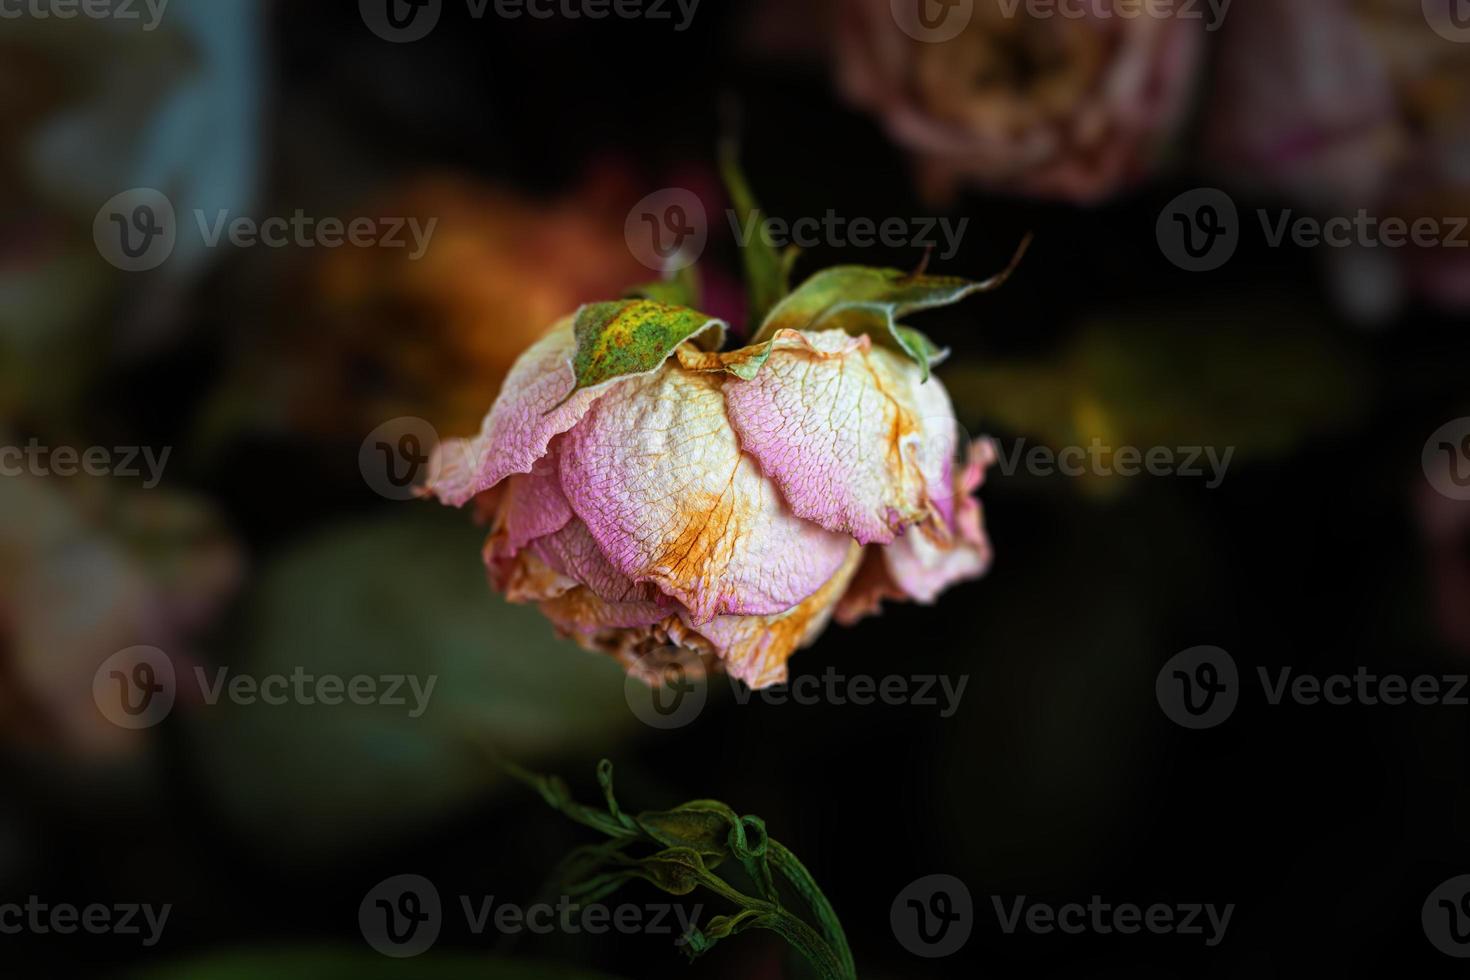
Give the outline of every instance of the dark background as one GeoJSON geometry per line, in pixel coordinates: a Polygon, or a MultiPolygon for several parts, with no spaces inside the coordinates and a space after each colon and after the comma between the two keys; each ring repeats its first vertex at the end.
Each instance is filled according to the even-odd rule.
{"type": "MultiPolygon", "coordinates": [[[[1093,385],[1118,420],[1115,440],[1140,446],[1238,445],[1237,457],[1218,490],[1188,478],[1076,479],[993,472],[981,495],[998,558],[987,578],[955,588],[933,608],[898,606],[852,629],[834,628],[792,663],[793,674],[969,675],[957,715],[917,706],[737,705],[721,680],[697,723],[667,734],[624,722],[568,743],[545,731],[508,752],[596,800],[595,761],[614,760],[623,804],[634,811],[708,796],[760,817],[808,866],[838,909],[863,976],[1150,977],[1453,975],[1462,968],[1425,941],[1419,908],[1435,885],[1470,870],[1466,707],[1268,705],[1255,671],[1462,674],[1469,655],[1434,617],[1435,566],[1416,514],[1424,439],[1469,408],[1465,319],[1413,301],[1367,328],[1330,295],[1316,253],[1267,247],[1249,220],[1239,255],[1215,274],[1181,272],[1159,252],[1154,221],[1168,200],[1211,179],[1207,160],[1178,159],[1152,180],[1089,207],[971,191],[942,211],[916,197],[906,159],[875,120],[839,100],[823,67],[761,53],[746,5],[705,0],[685,34],[666,23],[472,20],[453,2],[430,39],[391,46],[367,32],[353,3],[280,4],[267,11],[260,214],[379,198],[426,172],[495,184],[530,200],[569,194],[588,171],[611,159],[646,193],[713,166],[715,146],[737,103],[747,176],[772,215],[969,216],[962,252],[936,271],[981,277],[1001,268],[1025,231],[1037,241],[1008,286],[920,323],[956,355],[941,373],[970,432],[1062,444],[1091,434],[1066,428],[1048,393],[1093,385]],[[1202,937],[1004,935],[989,897],[1087,902],[1094,893],[1113,903],[1235,903],[1223,944],[1206,949],[1202,937]],[[975,900],[975,931],[961,954],[932,962],[908,955],[889,929],[889,903],[911,880],[938,872],[962,878],[975,900]],[[1239,709],[1218,729],[1186,732],[1155,701],[1154,677],[1169,656],[1202,643],[1228,649],[1244,677],[1239,709]],[[1073,371],[1065,353],[1089,335],[1137,370],[1073,371]],[[1056,386],[1002,405],[1039,375],[1056,386]]],[[[462,892],[524,902],[567,849],[592,839],[450,737],[402,746],[391,731],[337,743],[318,736],[315,716],[197,723],[181,710],[127,761],[70,757],[49,737],[11,745],[0,773],[0,897],[174,903],[162,944],[150,951],[118,937],[0,938],[7,974],[223,975],[224,963],[255,976],[248,954],[327,947],[367,953],[355,920],[360,897],[381,878],[409,871],[434,879],[447,903],[462,892]],[[454,789],[428,795],[403,771],[441,780],[454,789]],[[319,754],[313,777],[287,771],[319,754]],[[318,776],[340,768],[352,791],[318,776]]],[[[212,502],[246,560],[245,586],[204,633],[202,660],[246,667],[276,628],[260,622],[294,599],[324,661],[354,664],[359,637],[334,632],[307,567],[270,579],[271,562],[330,536],[370,540],[324,589],[408,664],[420,663],[444,612],[383,611],[383,590],[448,566],[470,601],[500,610],[476,566],[480,533],[463,516],[377,498],[352,466],[365,428],[312,432],[289,421],[242,427],[172,464],[169,478],[212,502]]],[[[188,290],[175,339],[102,368],[73,414],[92,440],[187,446],[216,392],[250,356],[288,359],[313,325],[296,276],[311,256],[223,253],[188,290]]],[[[508,952],[636,977],[801,977],[776,940],[758,932],[726,941],[692,968],[658,936],[527,938],[508,952]]],[[[466,659],[518,657],[523,632],[546,647],[550,628],[523,614],[509,632],[458,642],[466,659]]],[[[920,252],[814,249],[799,270],[844,262],[911,267],[920,252]]],[[[493,937],[468,935],[454,912],[432,957],[496,952],[493,937]]],[[[706,264],[735,276],[738,263],[727,225],[714,221],[706,264]]],[[[580,652],[591,678],[621,693],[619,672],[580,652]]],[[[422,976],[425,962],[373,960],[382,975],[422,976]]],[[[45,413],[20,408],[12,429],[47,432],[45,413]]],[[[653,888],[629,888],[626,901],[662,902],[653,888]]],[[[1470,536],[1443,558],[1470,563],[1470,536]]]]}

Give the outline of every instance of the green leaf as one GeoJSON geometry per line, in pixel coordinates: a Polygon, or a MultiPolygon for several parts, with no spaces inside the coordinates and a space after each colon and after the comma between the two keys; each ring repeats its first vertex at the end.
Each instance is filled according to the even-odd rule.
{"type": "Polygon", "coordinates": [[[822,980],[855,980],[856,969],[844,935],[832,908],[811,877],[791,852],[769,837],[761,818],[739,815],[718,801],[695,800],[669,810],[646,812],[632,818],[620,808],[612,791],[612,764],[604,759],[597,770],[608,811],[601,819],[589,819],[591,809],[572,802],[562,780],[532,775],[503,762],[513,773],[537,789],[552,807],[612,838],[607,842],[573,851],[560,865],[567,895],[607,897],[632,877],[643,878],[668,893],[684,896],[701,887],[738,907],[734,916],[720,916],[687,937],[685,952],[693,958],[709,950],[717,941],[751,927],[776,932],[814,967],[822,980]],[[728,855],[739,860],[760,893],[759,897],[744,894],[712,869],[728,855]],[[819,930],[782,906],[777,887],[777,876],[804,901],[819,930]],[[656,852],[640,856],[631,852],[636,845],[657,847],[656,852]]]}
{"type": "Polygon", "coordinates": [[[938,365],[949,357],[951,350],[937,346],[928,336],[915,329],[897,324],[893,329],[893,335],[900,348],[912,359],[924,367],[926,381],[928,374],[928,368],[938,365]]]}
{"type": "Polygon", "coordinates": [[[790,291],[790,271],[800,252],[794,246],[779,253],[759,230],[765,216],[753,195],[738,162],[738,148],[733,140],[726,140],[721,146],[721,172],[745,240],[741,245],[742,261],[745,273],[748,309],[748,333],[754,333],[768,314],[790,291]]]}
{"type": "Polygon", "coordinates": [[[573,391],[593,387],[619,378],[650,373],[658,368],[682,342],[691,341],[716,351],[723,342],[726,326],[724,322],[692,309],[649,300],[636,299],[588,304],[578,312],[575,323],[576,351],[572,360],[576,382],[573,391]]]}
{"type": "Polygon", "coordinates": [[[709,858],[712,866],[729,855],[729,839],[733,829],[739,824],[739,816],[727,806],[716,801],[693,801],[673,810],[642,813],[637,818],[638,823],[651,838],[666,846],[690,848],[709,858]]]}
{"type": "MultiPolygon", "coordinates": [[[[926,275],[922,269],[912,273],[860,266],[838,266],[816,273],[771,310],[752,340],[752,345],[768,345],[779,330],[842,329],[853,334],[868,334],[877,342],[901,350],[922,367],[926,380],[930,366],[943,359],[946,353],[918,331],[900,325],[897,320],[910,314],[957,303],[969,296],[997,289],[1010,277],[1026,252],[1031,240],[1028,235],[1005,270],[981,282],[955,277],[926,275]]],[[[755,370],[765,361],[762,356],[755,370]]]]}
{"type": "Polygon", "coordinates": [[[670,278],[642,284],[631,288],[625,293],[625,297],[646,299],[667,305],[695,308],[700,307],[702,300],[702,292],[698,274],[694,265],[688,265],[679,270],[670,278]]]}

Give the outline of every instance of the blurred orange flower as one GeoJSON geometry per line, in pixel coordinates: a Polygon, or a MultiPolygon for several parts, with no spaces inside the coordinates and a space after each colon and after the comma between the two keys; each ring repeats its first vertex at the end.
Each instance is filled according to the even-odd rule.
{"type": "Polygon", "coordinates": [[[616,177],[595,181],[570,197],[542,205],[498,188],[456,178],[438,177],[417,181],[373,208],[374,213],[437,222],[422,259],[411,259],[405,250],[347,247],[332,252],[308,273],[308,327],[285,339],[288,372],[287,413],[293,423],[319,433],[365,432],[390,418],[418,414],[445,432],[473,430],[516,358],[558,318],[585,302],[615,298],[631,285],[654,276],[631,255],[622,232],[630,199],[616,177]]]}

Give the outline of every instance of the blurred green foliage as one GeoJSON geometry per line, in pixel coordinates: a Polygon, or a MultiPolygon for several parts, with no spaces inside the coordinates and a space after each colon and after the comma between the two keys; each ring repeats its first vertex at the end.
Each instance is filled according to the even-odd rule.
{"type": "Polygon", "coordinates": [[[481,534],[461,513],[413,502],[401,514],[337,528],[298,547],[262,568],[240,618],[239,643],[221,664],[204,667],[211,683],[226,662],[234,675],[290,674],[299,666],[312,675],[411,675],[438,678],[422,717],[409,717],[414,697],[406,685],[400,692],[410,705],[233,704],[227,699],[195,712],[198,767],[231,816],[252,836],[284,848],[318,853],[401,832],[485,791],[498,776],[484,754],[487,747],[523,761],[578,749],[600,753],[634,722],[623,694],[623,672],[617,665],[557,638],[536,608],[510,606],[489,590],[478,556],[481,534]]]}

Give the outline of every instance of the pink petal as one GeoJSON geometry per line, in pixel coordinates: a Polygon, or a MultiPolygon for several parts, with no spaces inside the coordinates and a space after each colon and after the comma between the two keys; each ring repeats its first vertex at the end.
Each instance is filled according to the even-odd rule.
{"type": "Polygon", "coordinates": [[[650,583],[635,583],[616,569],[607,559],[585,525],[579,520],[573,520],[556,532],[535,542],[533,549],[550,567],[588,587],[600,598],[610,603],[656,603],[661,597],[666,600],[661,607],[667,615],[669,601],[650,583]]]}
{"type": "Polygon", "coordinates": [[[795,606],[832,577],[846,556],[850,540],[792,515],[776,488],[741,450],[727,419],[720,376],[689,373],[672,361],[654,375],[631,379],[596,403],[567,438],[560,454],[562,490],[614,568],[635,582],[651,582],[687,607],[696,625],[722,614],[774,614],[795,606]]]}
{"type": "Polygon", "coordinates": [[[954,512],[947,539],[926,526],[912,528],[890,545],[870,550],[849,591],[843,596],[835,616],[844,626],[878,611],[882,601],[889,599],[908,599],[925,605],[934,602],[943,591],[957,583],[983,575],[989,568],[994,554],[983,526],[983,513],[974,493],[983,483],[985,470],[996,460],[995,444],[987,439],[974,443],[969,462],[957,477],[954,512]]]}
{"type": "Polygon", "coordinates": [[[935,379],[921,385],[919,367],[886,350],[872,348],[868,336],[852,337],[839,329],[808,333],[783,330],[764,369],[752,381],[726,381],[725,395],[731,422],[745,451],[757,459],[763,472],[776,483],[795,515],[862,542],[892,542],[897,532],[930,516],[930,488],[946,499],[949,489],[942,487],[945,462],[954,451],[954,421],[947,397],[935,379]]]}
{"type": "Polygon", "coordinates": [[[447,439],[438,448],[433,468],[436,476],[427,489],[443,503],[458,507],[512,474],[530,473],[546,453],[551,439],[575,426],[593,403],[620,383],[582,390],[567,398],[575,385],[571,359],[575,349],[572,317],[563,320],[523,354],[505,380],[502,392],[486,418],[480,434],[472,439],[447,439]]]}

